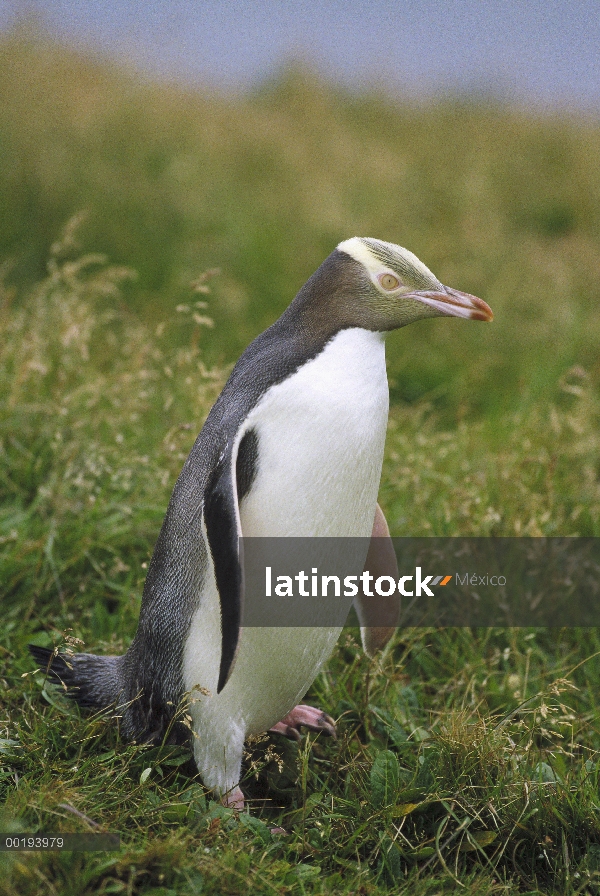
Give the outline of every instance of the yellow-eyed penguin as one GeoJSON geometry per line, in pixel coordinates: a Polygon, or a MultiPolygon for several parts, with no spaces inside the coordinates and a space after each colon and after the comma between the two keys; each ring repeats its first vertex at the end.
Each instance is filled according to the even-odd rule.
{"type": "MultiPolygon", "coordinates": [[[[450,316],[489,321],[493,312],[481,299],[446,287],[412,253],[396,245],[370,238],[352,238],[341,243],[304,285],[285,313],[244,351],[208,417],[176,483],[148,571],[137,632],[125,656],[74,655],[67,660],[43,648],[31,647],[33,656],[82,706],[100,708],[116,705],[126,738],[161,739],[184,695],[190,693],[194,754],[203,782],[233,806],[244,805],[239,784],[244,738],[270,729],[291,735],[302,725],[333,732],[333,720],[313,707],[296,706],[333,650],[340,628],[239,628],[243,582],[238,536],[386,536],[387,526],[377,503],[389,404],[384,345],[385,333],[426,317],[450,316]]],[[[355,601],[367,651],[384,644],[394,623],[382,629],[378,598],[361,595],[355,601]],[[368,625],[377,616],[376,629],[368,625]]]]}

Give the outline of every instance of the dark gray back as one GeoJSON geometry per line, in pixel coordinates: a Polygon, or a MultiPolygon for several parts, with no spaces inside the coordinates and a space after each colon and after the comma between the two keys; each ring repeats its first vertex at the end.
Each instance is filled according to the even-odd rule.
{"type": "MultiPolygon", "coordinates": [[[[201,525],[208,492],[214,488],[216,472],[227,467],[238,431],[250,412],[268,388],[292,375],[302,365],[318,355],[335,334],[353,323],[340,317],[338,309],[349,305],[349,297],[355,295],[363,266],[337,249],[324,262],[304,286],[283,315],[248,347],[235,366],[221,394],[210,412],[176,483],[148,570],[137,632],[124,661],[126,692],[132,703],[124,716],[125,734],[138,736],[142,732],[164,729],[182,697],[184,688],[182,670],[184,649],[191,621],[200,601],[208,562],[207,546],[202,535],[201,525]]],[[[229,554],[232,563],[237,564],[237,533],[225,526],[211,550],[220,554],[220,565],[225,563],[229,554]]],[[[221,593],[224,588],[236,588],[235,583],[221,585],[217,576],[222,608],[231,606],[232,596],[221,593]]],[[[218,496],[221,503],[227,500],[227,488],[218,496]]],[[[236,626],[234,613],[228,625],[236,626]]]]}

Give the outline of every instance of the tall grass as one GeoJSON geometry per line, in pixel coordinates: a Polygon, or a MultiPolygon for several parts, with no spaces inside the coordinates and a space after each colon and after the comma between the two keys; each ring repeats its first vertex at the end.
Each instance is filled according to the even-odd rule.
{"type": "Polygon", "coordinates": [[[227,98],[141,80],[121,70],[17,33],[0,44],[0,194],[0,248],[12,266],[8,279],[19,288],[42,277],[49,248],[65,221],[83,209],[90,211],[82,235],[84,247],[137,270],[138,280],[125,292],[128,306],[152,324],[163,308],[186,300],[189,283],[201,269],[222,267],[210,310],[218,325],[206,348],[212,360],[233,362],[248,342],[278,316],[302,284],[339,240],[358,234],[388,239],[412,249],[444,282],[483,296],[496,311],[495,327],[467,327],[442,321],[422,323],[390,339],[389,354],[393,398],[413,401],[428,395],[451,420],[458,413],[507,413],[549,398],[559,377],[574,364],[598,371],[599,320],[594,313],[599,287],[600,132],[596,122],[556,116],[535,118],[509,108],[450,101],[418,107],[372,95],[349,96],[294,68],[247,96],[227,98]]]}
{"type": "Polygon", "coordinates": [[[591,122],[529,118],[509,109],[451,103],[413,108],[375,96],[345,96],[303,72],[291,72],[252,95],[231,100],[138,81],[133,75],[40,41],[14,35],[0,46],[1,224],[4,279],[0,297],[0,783],[3,830],[121,831],[120,854],[1,854],[0,894],[387,893],[596,893],[600,876],[598,707],[600,642],[596,630],[404,630],[385,654],[369,662],[349,630],[307,697],[340,719],[337,744],[308,736],[300,746],[275,738],[248,744],[246,788],[253,814],[238,817],[209,799],[184,749],[125,744],[109,719],[83,717],[33,670],[25,649],[28,641],[108,652],[125,650],[134,632],[145,571],[175,477],[239,350],[278,313],[337,241],[356,232],[398,241],[412,248],[447,283],[483,295],[497,314],[491,326],[442,321],[424,323],[389,336],[393,401],[380,498],[396,535],[600,535],[599,325],[598,130],[591,122]]]}

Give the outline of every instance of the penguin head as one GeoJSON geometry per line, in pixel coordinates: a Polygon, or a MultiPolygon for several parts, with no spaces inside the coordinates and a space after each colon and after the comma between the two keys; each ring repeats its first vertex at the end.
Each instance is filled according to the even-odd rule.
{"type": "Polygon", "coordinates": [[[450,316],[474,320],[491,321],[494,315],[488,305],[479,298],[443,285],[427,267],[411,252],[397,245],[375,239],[354,237],[339,244],[334,254],[343,253],[337,258],[353,265],[357,289],[347,290],[344,300],[344,312],[356,326],[371,330],[386,331],[402,327],[414,321],[429,317],[450,316]]]}

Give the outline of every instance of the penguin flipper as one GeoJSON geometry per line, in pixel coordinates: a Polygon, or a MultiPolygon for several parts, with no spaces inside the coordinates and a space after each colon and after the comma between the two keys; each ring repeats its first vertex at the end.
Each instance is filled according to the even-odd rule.
{"type": "MultiPolygon", "coordinates": [[[[360,591],[354,600],[354,604],[361,629],[361,640],[366,654],[371,657],[386,645],[394,633],[398,624],[400,611],[400,597],[396,590],[391,596],[381,596],[374,592],[371,596],[360,591]]],[[[386,575],[397,580],[399,573],[393,544],[384,514],[379,505],[377,504],[370,545],[364,567],[376,580],[379,576],[386,575]]]]}
{"type": "Polygon", "coordinates": [[[258,439],[255,431],[251,429],[244,434],[237,447],[224,455],[215,469],[205,493],[204,504],[204,516],[210,550],[213,560],[221,608],[222,647],[217,693],[222,690],[232,672],[238,647],[244,589],[242,548],[240,539],[242,535],[239,508],[239,503],[250,489],[255,476],[258,453],[258,439]]]}
{"type": "Polygon", "coordinates": [[[231,673],[238,646],[243,594],[243,573],[240,555],[240,544],[239,539],[241,535],[235,478],[232,473],[230,457],[229,463],[220,464],[215,471],[205,494],[204,517],[209,545],[214,565],[215,577],[220,600],[222,644],[217,694],[223,689],[231,673]]]}

